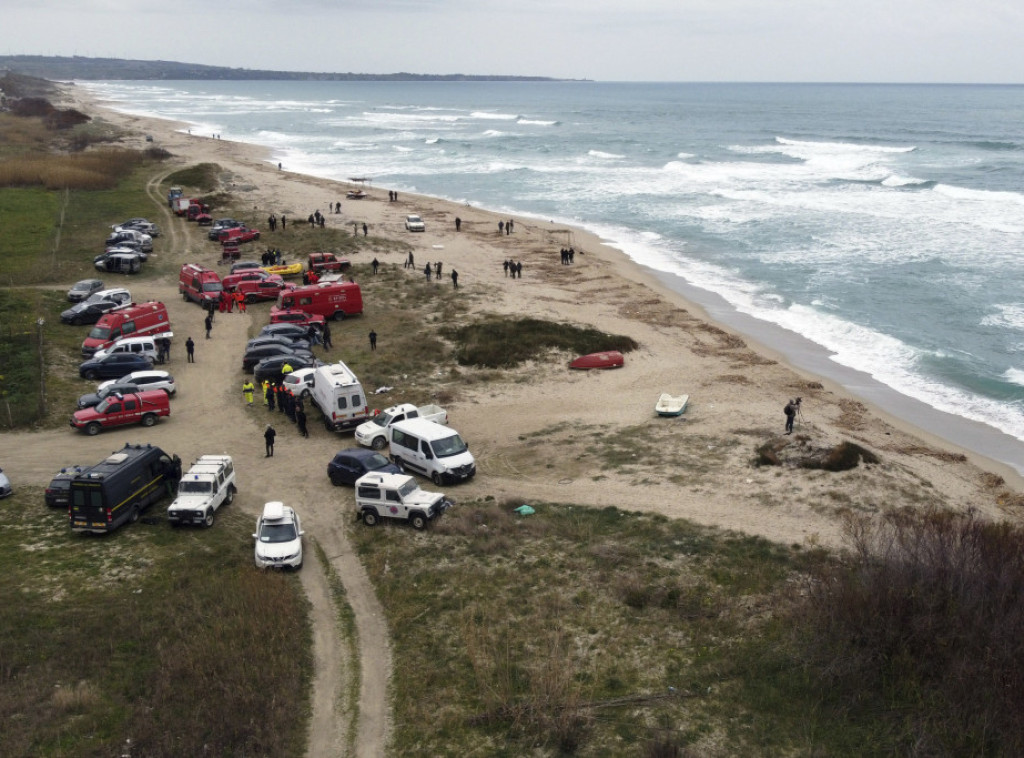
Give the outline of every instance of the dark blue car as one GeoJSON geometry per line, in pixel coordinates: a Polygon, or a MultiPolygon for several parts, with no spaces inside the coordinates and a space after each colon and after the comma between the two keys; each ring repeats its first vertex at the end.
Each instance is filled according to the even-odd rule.
{"type": "Polygon", "coordinates": [[[112,353],[101,358],[93,358],[82,363],[79,368],[80,377],[91,380],[119,378],[131,372],[149,370],[153,369],[153,363],[149,358],[142,355],[127,353],[112,353]]]}
{"type": "Polygon", "coordinates": [[[402,469],[378,452],[367,448],[357,447],[340,450],[328,464],[327,473],[334,486],[344,485],[354,486],[356,480],[367,473],[402,473],[402,469]]]}

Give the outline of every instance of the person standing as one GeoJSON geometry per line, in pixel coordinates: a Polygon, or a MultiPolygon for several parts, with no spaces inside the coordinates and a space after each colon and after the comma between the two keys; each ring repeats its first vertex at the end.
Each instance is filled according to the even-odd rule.
{"type": "Polygon", "coordinates": [[[286,228],[286,224],[287,222],[286,215],[282,214],[281,221],[281,227],[283,232],[286,228]]]}
{"type": "Polygon", "coordinates": [[[266,404],[270,412],[274,412],[277,390],[276,385],[268,381],[268,387],[266,393],[266,404]]]}
{"type": "Polygon", "coordinates": [[[263,396],[263,402],[266,407],[269,404],[268,397],[270,390],[271,385],[269,381],[265,379],[261,384],[261,388],[263,396]]]}
{"type": "Polygon", "coordinates": [[[296,422],[298,431],[301,436],[308,438],[309,435],[306,424],[307,419],[302,406],[298,405],[295,411],[296,422]]]}
{"type": "Polygon", "coordinates": [[[195,344],[190,335],[186,341],[185,345],[187,353],[187,363],[195,363],[194,352],[195,344]]]}
{"type": "Polygon", "coordinates": [[[240,292],[236,292],[235,297],[238,307],[240,313],[246,313],[246,309],[247,305],[245,296],[240,292]]]}
{"type": "Polygon", "coordinates": [[[368,227],[365,221],[362,225],[362,229],[364,234],[364,238],[368,236],[368,227]]]}
{"type": "Polygon", "coordinates": [[[375,257],[371,263],[373,271],[373,275],[377,275],[378,272],[379,262],[375,257]]]}
{"type": "Polygon", "coordinates": [[[462,221],[460,217],[456,217],[455,220],[455,227],[457,232],[461,232],[461,227],[462,221]]]}
{"type": "Polygon", "coordinates": [[[504,221],[499,221],[498,224],[498,230],[500,236],[503,233],[504,229],[504,221]]]}
{"type": "Polygon", "coordinates": [[[432,269],[431,265],[428,261],[425,265],[424,271],[425,275],[427,281],[430,281],[432,276],[432,269]]]}
{"type": "Polygon", "coordinates": [[[521,261],[515,262],[515,271],[517,279],[521,279],[522,269],[522,265],[521,261]]]}
{"type": "Polygon", "coordinates": [[[272,425],[267,424],[264,434],[266,451],[265,457],[273,457],[274,453],[274,447],[276,432],[272,425]]]}
{"type": "Polygon", "coordinates": [[[786,418],[785,427],[785,434],[792,434],[795,419],[797,411],[797,404],[795,400],[790,399],[784,408],[784,413],[786,418]]]}
{"type": "Polygon", "coordinates": [[[254,403],[254,398],[255,386],[251,380],[247,379],[243,384],[242,389],[244,397],[248,407],[252,407],[254,403]]]}
{"type": "Polygon", "coordinates": [[[210,339],[213,321],[213,315],[211,311],[207,315],[204,321],[206,335],[206,339],[210,339]]]}
{"type": "Polygon", "coordinates": [[[369,338],[370,346],[371,351],[375,351],[377,343],[377,334],[375,331],[371,330],[369,334],[369,338]]]}
{"type": "Polygon", "coordinates": [[[332,346],[331,333],[329,324],[325,320],[322,334],[323,348],[328,351],[332,346]]]}
{"type": "Polygon", "coordinates": [[[453,288],[458,290],[458,272],[453,269],[450,275],[453,283],[453,288]]]}

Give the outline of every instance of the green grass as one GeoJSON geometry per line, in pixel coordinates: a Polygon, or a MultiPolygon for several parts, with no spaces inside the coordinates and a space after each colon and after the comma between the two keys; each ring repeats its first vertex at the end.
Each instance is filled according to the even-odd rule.
{"type": "Polygon", "coordinates": [[[249,517],[228,508],[211,530],[174,530],[161,518],[166,502],[153,506],[154,524],[139,523],[102,537],[72,534],[65,511],[46,511],[40,488],[20,488],[13,497],[0,503],[0,605],[8,611],[0,615],[0,709],[5,755],[61,756],[120,755],[130,745],[131,755],[162,756],[201,755],[302,755],[312,663],[304,597],[297,576],[257,572],[252,565],[249,517]]]}
{"type": "Polygon", "coordinates": [[[516,501],[500,505],[491,501],[457,505],[424,534],[400,526],[354,527],[354,538],[387,613],[395,641],[396,755],[638,755],[667,729],[679,745],[693,747],[694,755],[785,754],[801,744],[807,696],[776,713],[764,709],[802,691],[791,679],[800,673],[778,663],[770,681],[761,679],[783,632],[771,609],[793,578],[823,558],[758,539],[719,533],[662,517],[607,508],[599,510],[556,504],[534,504],[538,514],[523,519],[510,512],[516,501]]]}

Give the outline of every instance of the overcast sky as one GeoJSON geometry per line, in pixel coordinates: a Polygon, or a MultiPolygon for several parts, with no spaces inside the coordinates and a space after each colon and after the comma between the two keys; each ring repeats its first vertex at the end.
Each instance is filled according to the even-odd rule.
{"type": "Polygon", "coordinates": [[[5,0],[0,27],[0,54],[74,55],[176,61],[235,67],[325,72],[524,75],[634,81],[775,81],[1024,83],[1024,2],[1020,0],[481,0],[214,0],[208,2],[161,0],[5,0]]]}

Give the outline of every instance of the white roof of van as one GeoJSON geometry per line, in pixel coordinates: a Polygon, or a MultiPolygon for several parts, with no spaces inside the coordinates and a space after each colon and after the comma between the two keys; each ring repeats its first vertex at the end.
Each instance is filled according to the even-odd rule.
{"type": "Polygon", "coordinates": [[[393,427],[411,433],[428,441],[445,438],[458,434],[455,430],[449,427],[424,418],[413,418],[394,423],[393,427]]]}

